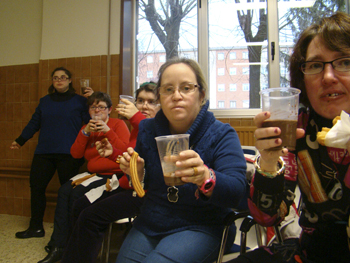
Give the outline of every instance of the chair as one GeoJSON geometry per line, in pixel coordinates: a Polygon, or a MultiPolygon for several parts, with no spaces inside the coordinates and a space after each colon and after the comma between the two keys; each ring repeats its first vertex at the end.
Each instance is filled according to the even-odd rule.
{"type": "Polygon", "coordinates": [[[109,261],[110,251],[110,247],[112,232],[113,224],[124,225],[126,226],[126,230],[124,234],[125,235],[124,238],[130,229],[131,229],[134,218],[130,217],[131,218],[124,218],[110,223],[106,234],[102,244],[100,256],[100,262],[103,263],[103,262],[108,263],[109,261]]]}
{"type": "MultiPolygon", "coordinates": [[[[252,226],[255,226],[258,247],[269,245],[266,241],[266,228],[263,227],[257,224],[253,217],[250,214],[249,210],[245,210],[241,211],[233,211],[227,215],[224,221],[224,228],[219,254],[216,263],[222,263],[224,255],[224,251],[226,244],[229,229],[236,219],[244,218],[241,224],[239,229],[241,233],[240,248],[239,254],[244,254],[247,250],[247,234],[250,230],[252,226]]],[[[251,167],[252,166],[248,166],[253,162],[254,156],[258,154],[258,152],[256,148],[252,146],[242,146],[247,162],[247,173],[246,175],[249,182],[254,172],[250,171],[251,167]]],[[[283,239],[279,225],[275,225],[273,228],[275,233],[276,241],[279,243],[283,243],[283,239]]],[[[299,201],[297,210],[295,211],[297,215],[299,215],[302,204],[301,194],[299,196],[299,201]]],[[[281,227],[286,227],[289,225],[287,224],[281,227]]]]}

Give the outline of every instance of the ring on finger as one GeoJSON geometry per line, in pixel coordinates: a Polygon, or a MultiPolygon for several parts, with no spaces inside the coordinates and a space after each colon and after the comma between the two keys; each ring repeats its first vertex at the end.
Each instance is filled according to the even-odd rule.
{"type": "Polygon", "coordinates": [[[197,167],[192,167],[193,171],[193,175],[191,176],[195,176],[198,175],[198,171],[197,167]]]}

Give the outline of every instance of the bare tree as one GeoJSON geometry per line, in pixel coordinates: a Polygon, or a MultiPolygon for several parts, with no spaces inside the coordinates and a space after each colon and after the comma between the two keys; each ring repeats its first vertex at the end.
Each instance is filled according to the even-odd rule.
{"type": "Polygon", "coordinates": [[[148,21],[153,31],[156,35],[163,46],[166,52],[166,58],[167,60],[173,57],[178,57],[179,50],[180,26],[186,16],[195,8],[197,4],[197,0],[158,0],[157,2],[160,4],[162,13],[158,13],[155,4],[155,0],[147,0],[149,1],[139,0],[139,6],[146,16],[146,20],[148,21]]]}
{"type": "MultiPolygon", "coordinates": [[[[255,10],[249,9],[245,11],[245,14],[243,10],[237,10],[237,14],[239,23],[242,30],[244,34],[245,39],[247,43],[252,42],[262,42],[267,39],[267,15],[264,9],[259,9],[259,23],[253,25],[253,17],[255,10]],[[257,31],[255,35],[253,35],[253,27],[257,27],[257,31]]],[[[249,66],[250,96],[249,94],[250,108],[260,108],[260,97],[259,93],[260,89],[260,75],[261,69],[260,65],[254,64],[249,66]]],[[[262,45],[248,45],[248,58],[250,63],[261,62],[262,45]]],[[[239,3],[239,0],[236,0],[236,3],[239,3]]],[[[251,3],[251,0],[247,1],[251,3]]]]}

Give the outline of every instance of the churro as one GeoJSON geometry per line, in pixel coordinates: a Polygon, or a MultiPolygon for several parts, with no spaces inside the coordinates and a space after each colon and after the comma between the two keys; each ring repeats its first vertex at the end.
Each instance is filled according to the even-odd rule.
{"type": "Polygon", "coordinates": [[[145,194],[145,192],[141,184],[138,176],[137,167],[137,162],[138,154],[135,150],[134,152],[131,156],[130,165],[130,176],[132,183],[133,187],[135,190],[138,196],[142,198],[145,194]]]}

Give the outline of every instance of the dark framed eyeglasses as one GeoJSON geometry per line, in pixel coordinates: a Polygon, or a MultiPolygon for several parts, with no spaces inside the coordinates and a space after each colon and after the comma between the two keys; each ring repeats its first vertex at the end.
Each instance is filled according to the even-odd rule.
{"type": "Polygon", "coordinates": [[[308,61],[301,64],[300,68],[303,73],[307,75],[317,74],[322,72],[323,71],[326,64],[331,64],[334,70],[338,71],[339,72],[349,72],[350,70],[350,57],[345,57],[343,58],[339,58],[332,61],[325,62],[319,61],[308,61]]]}
{"type": "Polygon", "coordinates": [[[103,111],[107,109],[109,107],[101,106],[96,106],[98,107],[94,106],[91,106],[89,109],[93,111],[95,111],[97,108],[99,111],[103,111]]]}
{"type": "Polygon", "coordinates": [[[55,76],[51,79],[56,82],[61,81],[67,81],[65,80],[69,79],[69,77],[64,75],[60,76],[62,77],[55,76]]]}
{"type": "Polygon", "coordinates": [[[177,88],[181,94],[187,94],[195,91],[195,89],[201,87],[197,84],[191,83],[184,83],[179,86],[180,87],[176,87],[169,85],[161,86],[159,91],[159,95],[160,94],[164,96],[169,96],[174,94],[177,88]]]}
{"type": "Polygon", "coordinates": [[[157,107],[155,106],[159,105],[156,101],[152,100],[146,100],[139,98],[137,99],[135,104],[138,106],[148,105],[150,107],[157,107]]]}

